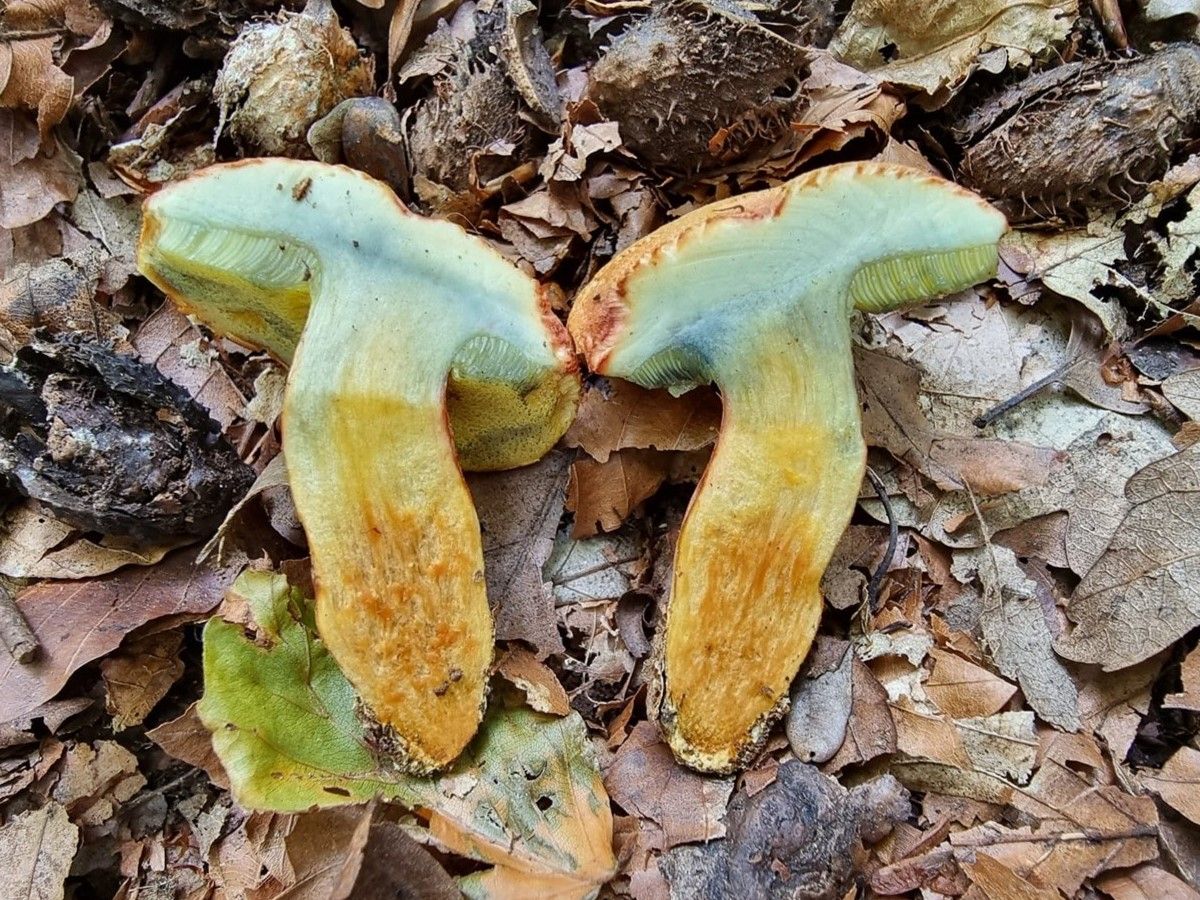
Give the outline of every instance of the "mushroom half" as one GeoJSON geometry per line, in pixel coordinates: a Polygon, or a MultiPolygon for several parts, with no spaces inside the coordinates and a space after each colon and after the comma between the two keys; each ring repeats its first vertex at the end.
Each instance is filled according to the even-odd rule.
{"type": "Polygon", "coordinates": [[[972,193],[925,173],[885,164],[845,164],[814,171],[773,189],[714,203],[665,226],[620,253],[579,293],[567,326],[593,371],[676,393],[711,381],[722,394],[723,422],[715,451],[690,504],[676,550],[672,588],[655,651],[651,698],[668,741],[679,760],[701,771],[727,773],[747,764],[787,705],[789,685],[809,650],[821,616],[820,580],[854,507],[866,464],[852,360],[850,322],[852,311],[883,312],[960,290],[994,274],[1005,217],[972,193]]]}
{"type": "Polygon", "coordinates": [[[380,744],[407,770],[423,774],[449,765],[471,738],[481,718],[493,645],[492,621],[486,598],[479,522],[460,470],[447,420],[447,380],[453,372],[477,404],[470,431],[477,459],[533,461],[559,438],[571,420],[579,390],[578,369],[566,330],[550,310],[543,288],[480,240],[451,223],[411,215],[383,184],[344,167],[282,160],[257,160],[212,167],[157,193],[146,202],[138,259],[140,270],[183,306],[229,334],[244,336],[291,361],[284,406],[283,436],[293,497],[310,545],[316,590],[318,631],[361,698],[380,744]]]}

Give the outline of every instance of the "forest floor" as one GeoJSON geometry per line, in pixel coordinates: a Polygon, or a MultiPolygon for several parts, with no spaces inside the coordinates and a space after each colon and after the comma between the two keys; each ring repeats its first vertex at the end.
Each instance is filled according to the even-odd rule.
{"type": "Polygon", "coordinates": [[[312,0],[308,5],[250,0],[0,0],[0,357],[0,465],[7,474],[0,551],[0,891],[11,898],[199,898],[690,897],[1196,898],[1200,876],[1200,103],[1200,4],[1058,0],[667,0],[312,0]],[[647,683],[681,520],[721,425],[721,398],[707,387],[677,397],[586,373],[579,415],[557,448],[531,467],[467,477],[478,512],[498,647],[483,733],[447,775],[423,779],[395,773],[366,741],[348,684],[311,628],[312,571],[279,453],[286,365],[190,320],[137,272],[142,199],[210,164],[264,155],[342,163],[384,180],[414,212],[460,223],[533,277],[558,286],[557,315],[610,257],[661,225],[706,204],[838,162],[875,160],[926,170],[975,190],[1009,216],[996,279],[927,306],[853,320],[853,352],[871,473],[821,584],[825,605],[817,641],[792,688],[792,707],[743,773],[703,776],[676,763],[648,708],[647,683]]]}

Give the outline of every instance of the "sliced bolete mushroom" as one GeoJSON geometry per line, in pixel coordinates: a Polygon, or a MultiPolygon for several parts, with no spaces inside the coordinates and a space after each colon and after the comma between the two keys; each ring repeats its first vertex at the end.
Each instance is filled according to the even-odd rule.
{"type": "Polygon", "coordinates": [[[773,189],[714,203],[661,228],[614,257],[578,295],[568,327],[593,370],[650,388],[684,389],[713,381],[722,393],[723,421],[718,443],[682,526],[675,558],[672,589],[654,656],[658,672],[651,682],[660,725],[678,759],[701,771],[728,772],[747,763],[787,704],[788,688],[812,642],[822,610],[819,581],[853,510],[866,462],[851,355],[850,316],[854,309],[877,313],[963,289],[995,272],[998,240],[1006,226],[1003,216],[973,194],[941,179],[894,165],[846,164],[811,172],[773,189]]]}
{"type": "MultiPolygon", "coordinates": [[[[447,387],[447,407],[460,466],[466,471],[489,471],[516,468],[539,460],[557,441],[572,420],[580,392],[577,372],[566,372],[529,383],[495,378],[487,354],[479,355],[477,346],[464,348],[453,360],[447,387]]],[[[259,271],[191,271],[203,259],[180,265],[179,254],[164,246],[155,248],[149,224],[144,229],[139,262],[144,272],[182,308],[220,335],[246,346],[264,350],[290,366],[309,314],[312,292],[307,279],[292,284],[282,250],[250,264],[259,271]],[[271,267],[286,267],[276,273],[271,267]]],[[[337,167],[272,158],[237,164],[253,167],[264,183],[288,185],[299,194],[289,214],[296,215],[314,178],[327,177],[337,167]]],[[[347,183],[355,188],[346,199],[352,217],[373,208],[390,210],[385,215],[409,215],[381,182],[346,174],[347,183]]],[[[309,229],[311,240],[334,243],[340,226],[318,213],[309,229]]],[[[250,234],[266,239],[274,232],[285,234],[290,226],[271,223],[264,215],[250,234]]],[[[231,170],[230,166],[211,167],[205,174],[231,170]]],[[[276,197],[285,205],[295,199],[289,195],[276,197]]],[[[478,252],[486,248],[480,241],[470,241],[478,252]]]]}
{"type": "Polygon", "coordinates": [[[271,336],[278,352],[308,310],[288,379],[283,418],[284,445],[295,504],[308,536],[317,588],[317,629],[364,703],[381,745],[411,772],[430,772],[451,762],[473,735],[481,715],[493,641],[477,516],[455,457],[446,415],[447,374],[455,370],[482,395],[494,395],[495,418],[479,425],[478,435],[512,429],[503,417],[512,403],[528,401],[552,413],[534,417],[538,425],[507,433],[502,452],[534,458],[566,429],[578,389],[578,372],[565,330],[549,310],[540,285],[457,225],[409,214],[383,185],[351,169],[317,163],[263,160],[214,167],[161,191],[146,202],[138,260],[141,271],[187,308],[226,324],[225,331],[271,336]]]}

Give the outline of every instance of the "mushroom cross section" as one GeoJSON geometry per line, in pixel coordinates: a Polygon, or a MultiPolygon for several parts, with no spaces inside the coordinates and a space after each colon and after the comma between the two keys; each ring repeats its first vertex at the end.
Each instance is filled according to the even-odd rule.
{"type": "Polygon", "coordinates": [[[522,398],[538,392],[558,412],[515,443],[552,444],[569,422],[578,390],[578,368],[564,327],[551,313],[542,287],[477,238],[451,223],[410,215],[380,183],[343,167],[269,160],[213,167],[157,193],[145,205],[138,265],[150,279],[190,308],[206,303],[236,327],[267,332],[308,309],[288,375],[282,432],[294,501],[308,537],[317,589],[317,629],[361,699],[379,746],[410,772],[427,773],[449,765],[471,738],[481,717],[493,645],[493,627],[485,592],[480,528],[446,422],[447,374],[456,370],[496,396],[522,398]]]}
{"type": "MultiPolygon", "coordinates": [[[[540,458],[557,442],[574,416],[580,389],[576,373],[544,378],[531,385],[493,378],[486,364],[476,372],[480,357],[469,349],[454,360],[447,383],[447,407],[460,465],[467,471],[492,471],[528,465],[540,458]]],[[[265,257],[257,274],[171,271],[171,260],[147,252],[141,257],[147,273],[183,309],[217,333],[242,345],[263,350],[290,366],[309,314],[312,294],[309,282],[290,282],[286,260],[265,257]],[[286,266],[282,272],[271,271],[274,265],[286,266]]],[[[265,159],[208,168],[206,178],[244,166],[260,173],[254,177],[306,193],[314,179],[329,178],[334,171],[353,187],[346,199],[362,204],[349,215],[363,215],[372,204],[386,215],[407,214],[388,186],[358,172],[324,164],[283,159],[265,159]]],[[[266,236],[275,230],[275,223],[262,218],[255,233],[266,236]]],[[[295,215],[307,196],[301,196],[287,215],[295,215]]],[[[314,222],[314,234],[330,222],[320,219],[314,222]]],[[[333,230],[319,239],[334,239],[333,230]]],[[[275,198],[286,204],[289,196],[275,198]]]]}
{"type": "Polygon", "coordinates": [[[718,202],[686,215],[627,248],[604,267],[577,297],[567,325],[593,371],[676,392],[711,381],[722,393],[723,419],[716,449],[687,510],[676,552],[671,593],[657,641],[651,699],[665,735],[678,759],[697,770],[724,773],[747,764],[787,705],[789,687],[809,649],[821,616],[820,580],[854,507],[866,464],[851,352],[852,311],[882,312],[960,290],[994,274],[1005,218],[977,196],[939,178],[902,167],[878,164],[844,164],[815,171],[769,190],[718,202]]]}

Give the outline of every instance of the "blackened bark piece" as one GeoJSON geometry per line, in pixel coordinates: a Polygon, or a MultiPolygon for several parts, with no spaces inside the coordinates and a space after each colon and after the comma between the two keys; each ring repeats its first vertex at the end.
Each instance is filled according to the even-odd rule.
{"type": "Polygon", "coordinates": [[[780,766],[775,783],[751,797],[740,791],[731,801],[726,817],[726,838],[703,845],[677,847],[663,857],[659,864],[670,885],[671,897],[711,900],[727,897],[752,898],[780,897],[831,900],[843,896],[856,868],[855,855],[861,856],[863,843],[875,843],[908,815],[908,794],[890,774],[849,791],[810,765],[793,760],[780,766]]]}
{"type": "Polygon", "coordinates": [[[232,503],[248,489],[254,477],[208,415],[183,389],[163,377],[155,368],[76,336],[58,336],[53,343],[38,338],[19,352],[14,362],[0,371],[0,403],[7,409],[0,438],[0,469],[21,493],[40,501],[64,521],[83,530],[147,539],[168,536],[205,534],[215,529],[232,503]]]}
{"type": "Polygon", "coordinates": [[[789,126],[789,115],[805,101],[800,83],[807,77],[811,51],[769,30],[735,4],[669,0],[619,34],[590,72],[588,95],[608,118],[618,121],[625,144],[647,163],[667,172],[693,173],[731,161],[779,138],[789,126]]]}
{"type": "Polygon", "coordinates": [[[1014,221],[1056,216],[1070,220],[1083,218],[1087,209],[1119,209],[1145,196],[1148,184],[1164,174],[1181,143],[1196,135],[1200,120],[1200,46],[1178,43],[1132,61],[1093,61],[1068,64],[1011,86],[959,123],[958,133],[968,146],[960,169],[966,182],[994,201],[1014,221]]]}

